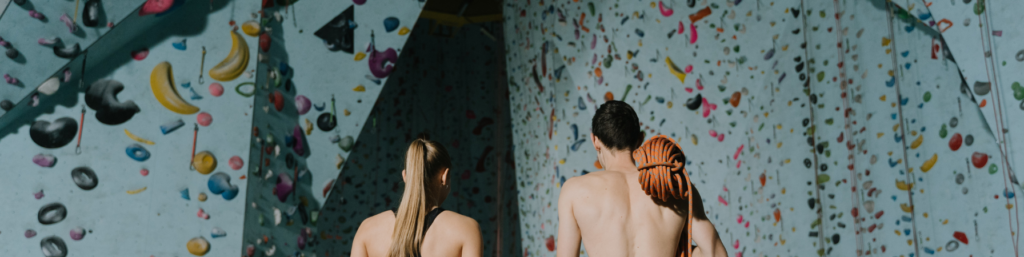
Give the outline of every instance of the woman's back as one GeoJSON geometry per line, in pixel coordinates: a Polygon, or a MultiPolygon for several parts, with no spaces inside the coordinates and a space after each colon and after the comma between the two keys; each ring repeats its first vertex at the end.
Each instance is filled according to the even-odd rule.
{"type": "MultiPolygon", "coordinates": [[[[420,248],[422,257],[476,257],[482,255],[481,236],[477,222],[473,219],[451,211],[441,211],[427,229],[420,248]]],[[[395,212],[389,210],[368,218],[360,225],[353,241],[352,257],[386,257],[393,242],[392,238],[396,221],[395,212]]]]}

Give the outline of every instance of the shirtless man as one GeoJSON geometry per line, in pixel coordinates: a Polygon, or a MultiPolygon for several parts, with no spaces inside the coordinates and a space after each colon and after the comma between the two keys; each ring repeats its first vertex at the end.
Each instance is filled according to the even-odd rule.
{"type": "Polygon", "coordinates": [[[639,171],[633,160],[632,151],[641,145],[644,137],[634,110],[626,103],[618,101],[608,101],[600,107],[593,118],[591,138],[601,164],[605,170],[569,179],[562,187],[558,204],[559,220],[557,250],[557,257],[578,257],[582,240],[590,257],[613,256],[652,256],[673,257],[682,255],[684,247],[693,247],[693,256],[708,257],[727,257],[725,249],[713,225],[706,217],[699,194],[694,194],[693,219],[686,221],[687,204],[685,199],[673,202],[661,202],[646,194],[638,181],[639,171]],[[693,226],[692,233],[696,247],[686,240],[686,224],[693,226]]]}

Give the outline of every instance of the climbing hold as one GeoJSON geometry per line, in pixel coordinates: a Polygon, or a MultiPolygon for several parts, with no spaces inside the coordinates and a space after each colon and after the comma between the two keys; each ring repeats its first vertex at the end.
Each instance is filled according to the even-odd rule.
{"type": "Polygon", "coordinates": [[[934,166],[938,159],[938,158],[937,154],[933,154],[933,156],[929,159],[924,162],[921,167],[920,166],[921,171],[926,173],[934,166]]]}
{"type": "Polygon", "coordinates": [[[175,86],[172,67],[169,62],[164,61],[154,66],[150,76],[151,91],[160,104],[170,111],[180,114],[186,115],[195,113],[199,111],[198,107],[192,105],[184,100],[180,95],[175,86]]]}
{"type": "Polygon", "coordinates": [[[134,160],[141,162],[146,160],[150,157],[150,153],[144,148],[138,144],[132,144],[126,148],[126,152],[129,157],[134,160]]]}
{"type": "Polygon", "coordinates": [[[304,156],[304,147],[303,136],[302,138],[303,133],[301,127],[297,125],[293,128],[293,132],[294,144],[292,147],[293,151],[300,156],[304,156]]]}
{"type": "Polygon", "coordinates": [[[329,112],[325,112],[318,116],[317,121],[317,127],[323,131],[331,131],[336,127],[337,123],[337,118],[329,112]]]}
{"type": "Polygon", "coordinates": [[[305,123],[305,131],[306,135],[311,135],[312,132],[314,128],[314,126],[310,120],[308,119],[304,119],[305,123]]]}
{"type": "Polygon", "coordinates": [[[183,120],[181,119],[177,119],[164,124],[160,126],[160,129],[162,133],[166,135],[167,134],[183,126],[184,124],[183,120]]]}
{"type": "Polygon", "coordinates": [[[7,99],[0,101],[0,109],[3,109],[4,111],[8,111],[14,108],[14,103],[9,100],[5,100],[7,99]]]}
{"type": "Polygon", "coordinates": [[[42,189],[38,191],[39,192],[33,193],[35,199],[38,200],[44,197],[45,195],[42,189]]]}
{"type": "Polygon", "coordinates": [[[222,229],[216,227],[211,230],[211,237],[213,238],[217,238],[224,237],[227,235],[226,231],[225,231],[222,229]]]}
{"type": "Polygon", "coordinates": [[[362,52],[360,52],[355,54],[354,59],[356,61],[360,61],[366,57],[366,54],[362,52]]]}
{"type": "Polygon", "coordinates": [[[280,202],[285,202],[286,197],[294,190],[294,185],[292,179],[282,172],[281,174],[278,174],[278,178],[276,184],[275,190],[274,191],[278,198],[280,202]]]}
{"type": "Polygon", "coordinates": [[[965,244],[968,244],[968,239],[965,233],[964,232],[956,231],[955,231],[953,235],[954,238],[959,241],[965,244]]]}
{"type": "Polygon", "coordinates": [[[141,169],[140,172],[141,175],[144,176],[148,176],[149,172],[149,170],[147,169],[141,169]]]}
{"type": "Polygon", "coordinates": [[[31,238],[37,235],[37,232],[31,229],[29,229],[25,231],[24,236],[27,238],[31,238]]]}
{"type": "Polygon", "coordinates": [[[170,10],[173,6],[175,1],[173,0],[147,0],[140,9],[138,13],[139,16],[144,16],[146,15],[163,13],[170,10]]]}
{"type": "Polygon", "coordinates": [[[48,154],[43,154],[42,153],[35,155],[32,159],[33,163],[34,163],[42,167],[47,167],[45,168],[53,167],[57,161],[57,159],[54,155],[48,154]]]}
{"type": "Polygon", "coordinates": [[[973,135],[968,134],[964,139],[964,144],[968,146],[971,146],[973,143],[974,139],[973,135]]]}
{"type": "Polygon", "coordinates": [[[398,30],[398,35],[403,36],[407,34],[411,31],[408,27],[404,27],[404,26],[398,30]]]}
{"type": "Polygon", "coordinates": [[[28,13],[30,17],[35,18],[41,20],[42,20],[46,17],[43,14],[38,12],[34,10],[29,10],[28,13]]]}
{"type": "MultiPolygon", "coordinates": [[[[40,245],[42,253],[46,257],[64,257],[68,255],[66,243],[60,238],[55,236],[51,236],[41,240],[40,245]]],[[[26,236],[28,237],[28,232],[26,232],[26,236]]],[[[34,237],[35,232],[33,232],[34,237]]]]}
{"type": "Polygon", "coordinates": [[[79,43],[74,44],[61,49],[59,46],[53,46],[53,52],[57,57],[70,59],[76,56],[80,53],[81,49],[79,43]]]}
{"type": "Polygon", "coordinates": [[[693,97],[686,100],[685,105],[689,110],[697,110],[702,104],[704,100],[701,95],[701,94],[698,93],[697,95],[693,97]]]}
{"type": "Polygon", "coordinates": [[[196,154],[193,158],[192,164],[196,171],[204,175],[209,174],[215,169],[217,164],[217,160],[211,152],[207,151],[203,151],[196,154]]]}
{"type": "Polygon", "coordinates": [[[254,95],[256,90],[255,83],[251,82],[244,82],[237,85],[235,89],[238,94],[244,97],[250,97],[254,95]],[[243,92],[241,88],[244,86],[248,86],[251,87],[251,91],[247,92],[243,92]]]}
{"type": "Polygon", "coordinates": [[[303,115],[307,113],[311,108],[312,105],[310,100],[305,96],[301,95],[299,95],[295,97],[295,105],[299,115],[303,115]]]}
{"type": "Polygon", "coordinates": [[[187,49],[186,39],[182,38],[180,41],[172,42],[172,47],[176,48],[175,49],[183,51],[187,49]]]}
{"type": "Polygon", "coordinates": [[[244,34],[254,37],[259,35],[260,31],[260,25],[257,21],[253,20],[249,20],[249,21],[244,22],[241,27],[242,30],[244,34]]]}
{"type": "Polygon", "coordinates": [[[19,53],[16,49],[12,48],[8,48],[5,52],[5,54],[8,58],[13,59],[14,59],[18,58],[19,54],[19,53]]]}
{"type": "Polygon", "coordinates": [[[55,77],[51,77],[42,83],[37,89],[38,92],[43,94],[46,95],[51,95],[53,94],[59,89],[60,85],[60,81],[55,77]]]}
{"type": "Polygon", "coordinates": [[[41,38],[37,40],[37,43],[41,45],[48,46],[50,46],[58,43],[62,41],[61,40],[59,37],[51,37],[49,38],[41,38]]]}
{"type": "Polygon", "coordinates": [[[974,166],[979,169],[983,167],[987,164],[988,159],[988,155],[984,153],[976,152],[974,152],[971,157],[971,160],[974,166]]]}
{"type": "Polygon", "coordinates": [[[198,196],[198,200],[201,202],[205,202],[207,200],[207,196],[204,192],[200,192],[198,196]]]}
{"type": "Polygon", "coordinates": [[[384,51],[377,51],[374,45],[371,44],[369,51],[370,53],[368,63],[372,74],[377,78],[382,78],[386,77],[392,73],[395,67],[394,65],[397,61],[398,57],[397,51],[392,48],[389,48],[384,51]]]}
{"type": "Polygon", "coordinates": [[[72,229],[71,229],[69,233],[70,234],[70,238],[76,241],[83,239],[85,235],[85,231],[84,228],[80,227],[76,227],[72,229]]]}
{"type": "MultiPolygon", "coordinates": [[[[227,56],[219,63],[208,72],[211,78],[220,81],[230,81],[236,79],[246,70],[249,60],[249,48],[244,38],[235,31],[231,31],[230,33],[232,40],[232,46],[227,56]]],[[[263,34],[268,37],[268,41],[270,36],[263,34]]]]}
{"type": "Polygon", "coordinates": [[[201,237],[196,237],[189,240],[186,245],[188,251],[192,254],[198,256],[204,256],[209,250],[209,242],[205,239],[201,237]]]}
{"type": "Polygon", "coordinates": [[[45,148],[59,148],[71,142],[75,137],[78,130],[78,123],[73,119],[69,117],[63,117],[51,122],[40,120],[35,121],[30,128],[29,134],[34,143],[45,148]]]}
{"type": "Polygon", "coordinates": [[[125,134],[131,139],[140,143],[146,144],[149,145],[154,145],[155,143],[151,141],[137,136],[132,133],[126,129],[124,129],[125,134]]]}
{"type": "Polygon", "coordinates": [[[98,184],[98,179],[94,171],[90,168],[82,166],[84,167],[77,167],[71,171],[71,175],[72,179],[77,186],[82,189],[87,191],[95,188],[98,184]]]}
{"type": "Polygon", "coordinates": [[[62,221],[66,218],[67,212],[66,208],[63,204],[59,203],[50,203],[40,208],[38,212],[37,217],[38,222],[44,225],[49,225],[58,223],[62,221]]]}
{"type": "Polygon", "coordinates": [[[129,52],[133,59],[137,61],[139,61],[143,60],[148,56],[149,52],[148,48],[144,48],[146,47],[140,49],[129,52]]]}
{"type": "Polygon", "coordinates": [[[916,149],[922,144],[923,140],[923,135],[919,135],[912,143],[911,145],[911,149],[916,149]]]}
{"type": "Polygon", "coordinates": [[[385,31],[389,33],[393,31],[398,28],[399,24],[399,19],[395,17],[388,17],[384,19],[383,24],[385,28],[385,31]]]}
{"type": "Polygon", "coordinates": [[[224,90],[223,86],[219,83],[212,83],[208,88],[210,94],[216,97],[218,97],[222,95],[224,91],[224,90]]]}
{"type": "Polygon", "coordinates": [[[70,33],[74,33],[77,29],[77,25],[75,23],[66,13],[62,13],[61,17],[58,19],[65,24],[68,29],[70,33]]]}
{"type": "Polygon", "coordinates": [[[665,61],[669,69],[669,72],[676,77],[678,78],[681,83],[685,83],[686,73],[678,67],[673,63],[670,57],[665,57],[665,61]]]}
{"type": "Polygon", "coordinates": [[[975,94],[979,96],[983,96],[989,93],[991,89],[991,83],[987,82],[976,81],[974,84],[974,90],[975,94]]]}
{"type": "Polygon", "coordinates": [[[190,200],[189,189],[187,188],[180,190],[179,192],[182,198],[186,200],[190,200]]]}
{"type": "Polygon", "coordinates": [[[738,90],[731,95],[729,102],[733,107],[738,107],[740,101],[741,95],[741,94],[738,90]]]}
{"type": "Polygon", "coordinates": [[[230,168],[234,170],[238,170],[242,168],[243,164],[244,164],[242,159],[238,156],[237,155],[232,157],[229,160],[229,164],[230,168]]]}
{"type": "Polygon", "coordinates": [[[199,209],[196,215],[197,215],[197,217],[208,220],[210,217],[211,216],[207,213],[201,208],[199,208],[199,209]]]}
{"type": "Polygon", "coordinates": [[[259,36],[259,48],[264,52],[268,52],[270,49],[272,41],[268,33],[264,33],[259,36]]]}
{"type": "Polygon", "coordinates": [[[950,139],[948,144],[951,150],[955,151],[959,149],[961,147],[962,139],[961,134],[957,133],[955,133],[950,139]]]}
{"type": "Polygon", "coordinates": [[[272,93],[268,94],[269,102],[272,103],[277,111],[282,111],[284,106],[283,94],[280,91],[276,90],[272,93]]]}
{"type": "Polygon", "coordinates": [[[5,80],[8,84],[15,85],[19,84],[18,83],[18,79],[13,77],[8,74],[5,74],[4,76],[5,80]]]}
{"type": "Polygon", "coordinates": [[[140,111],[139,107],[131,100],[122,102],[117,98],[117,94],[124,89],[124,85],[120,81],[103,79],[95,82],[90,85],[86,91],[85,98],[86,105],[96,111],[95,117],[102,123],[109,125],[115,125],[123,123],[131,119],[134,115],[140,111]]]}
{"type": "Polygon", "coordinates": [[[350,151],[354,145],[354,141],[353,137],[349,135],[350,136],[344,136],[346,137],[340,139],[338,143],[339,147],[346,152],[350,151]]]}
{"type": "Polygon", "coordinates": [[[353,88],[353,91],[358,92],[365,92],[366,90],[365,86],[361,85],[356,86],[358,87],[353,88]]]}
{"type": "Polygon", "coordinates": [[[209,178],[208,183],[208,187],[211,193],[220,195],[226,200],[231,200],[236,197],[239,191],[238,186],[230,184],[230,176],[223,172],[217,172],[209,178]]]}
{"type": "Polygon", "coordinates": [[[212,122],[212,117],[209,113],[205,112],[202,112],[197,115],[197,123],[202,126],[209,126],[212,122]]]}

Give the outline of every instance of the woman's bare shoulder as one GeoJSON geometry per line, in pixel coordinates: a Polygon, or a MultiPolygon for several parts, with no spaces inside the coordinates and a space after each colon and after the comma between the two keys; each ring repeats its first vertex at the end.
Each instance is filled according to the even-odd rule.
{"type": "Polygon", "coordinates": [[[446,227],[446,230],[453,232],[462,234],[474,232],[479,233],[479,224],[475,219],[458,213],[453,211],[444,211],[437,217],[432,227],[440,225],[446,227]]]}
{"type": "Polygon", "coordinates": [[[376,230],[382,228],[394,229],[393,228],[395,220],[395,214],[390,210],[388,210],[367,218],[360,224],[359,230],[369,229],[370,230],[376,230]]]}

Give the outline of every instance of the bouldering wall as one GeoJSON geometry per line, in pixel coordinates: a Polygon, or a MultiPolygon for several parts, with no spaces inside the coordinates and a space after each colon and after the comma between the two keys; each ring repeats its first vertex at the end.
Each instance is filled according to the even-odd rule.
{"type": "Polygon", "coordinates": [[[4,114],[15,105],[29,104],[29,96],[51,74],[63,75],[65,65],[78,54],[71,54],[77,45],[80,52],[89,48],[116,25],[125,19],[136,15],[143,0],[115,1],[91,0],[75,2],[52,0],[20,0],[0,2],[0,29],[0,51],[4,51],[4,57],[0,57],[0,72],[5,75],[5,82],[0,88],[0,101],[9,101],[6,108],[0,108],[0,115],[4,114]],[[55,49],[68,50],[59,55],[55,49]]]}
{"type": "MultiPolygon", "coordinates": [[[[1011,168],[1012,145],[998,131],[991,114],[995,89],[1014,93],[1010,79],[990,86],[963,79],[958,71],[987,67],[963,62],[952,42],[942,29],[947,25],[935,22],[925,2],[849,1],[652,1],[645,2],[599,1],[526,1],[506,2],[504,15],[513,131],[524,250],[528,255],[553,256],[556,238],[558,188],[565,179],[598,169],[586,135],[594,109],[609,99],[623,100],[635,108],[647,135],[667,135],[679,142],[688,159],[686,167],[703,197],[703,204],[731,256],[878,255],[886,256],[963,255],[1010,256],[1016,251],[1017,193],[1020,186],[1011,168]]],[[[949,12],[974,19],[959,2],[949,12]]],[[[977,61],[987,60],[983,52],[970,48],[977,61]]]]}
{"type": "Polygon", "coordinates": [[[522,256],[518,219],[517,187],[513,175],[515,164],[512,160],[507,91],[500,23],[488,23],[466,25],[450,39],[431,35],[428,21],[420,20],[405,45],[395,71],[388,80],[368,117],[339,177],[334,183],[317,227],[321,234],[315,236],[323,242],[318,248],[323,256],[348,256],[351,251],[351,241],[363,219],[399,206],[404,188],[401,173],[408,144],[422,133],[445,145],[453,159],[450,174],[454,176],[452,192],[442,207],[473,218],[479,222],[483,238],[484,256],[522,256]],[[484,29],[499,37],[491,39],[480,30],[484,29]]]}
{"type": "MultiPolygon", "coordinates": [[[[243,146],[250,140],[253,100],[233,92],[237,85],[254,81],[257,39],[249,36],[233,36],[233,26],[260,9],[258,3],[187,1],[175,7],[154,8],[135,6],[124,14],[127,18],[106,34],[117,37],[103,37],[68,64],[73,72],[66,79],[58,67],[28,59],[20,69],[44,69],[44,75],[23,77],[35,81],[28,88],[41,96],[36,100],[29,97],[1,118],[5,121],[0,126],[0,161],[11,176],[0,183],[7,204],[0,213],[0,249],[12,256],[118,256],[132,255],[177,256],[202,253],[212,256],[231,256],[240,254],[245,206],[247,150],[243,146]],[[54,81],[35,88],[54,72],[54,81]],[[200,158],[193,162],[193,148],[200,158]]],[[[4,24],[4,38],[27,52],[37,47],[27,43],[45,36],[28,30],[10,34],[4,24]]],[[[24,10],[12,4],[0,23],[24,10]]],[[[57,14],[47,13],[51,20],[44,25],[67,29],[55,20],[57,14]]],[[[29,1],[42,10],[41,1],[29,1]]],[[[74,2],[60,2],[61,7],[74,2]]]]}
{"type": "Polygon", "coordinates": [[[253,123],[247,132],[252,134],[250,159],[262,164],[250,166],[246,209],[243,253],[265,255],[302,253],[308,255],[326,256],[337,251],[321,250],[320,243],[326,240],[324,232],[318,224],[327,211],[322,210],[341,171],[346,165],[354,146],[363,139],[362,132],[376,124],[371,116],[373,106],[392,72],[398,68],[398,57],[422,8],[422,2],[305,0],[301,1],[265,1],[259,35],[259,64],[257,68],[253,123]]]}

